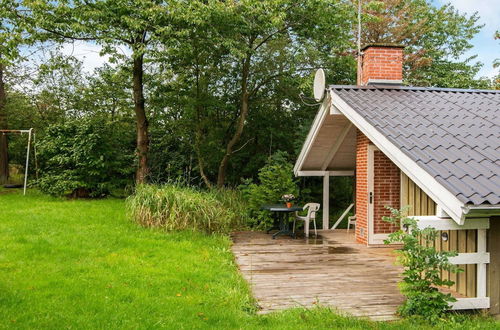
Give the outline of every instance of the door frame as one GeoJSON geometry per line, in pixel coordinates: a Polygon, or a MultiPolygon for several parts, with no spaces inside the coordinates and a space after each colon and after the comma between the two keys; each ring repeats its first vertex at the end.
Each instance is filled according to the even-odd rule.
{"type": "Polygon", "coordinates": [[[374,202],[375,198],[374,189],[374,151],[380,151],[379,148],[372,144],[369,144],[367,150],[367,170],[368,178],[367,182],[368,186],[367,193],[368,208],[367,212],[368,232],[368,245],[384,245],[384,240],[388,238],[389,234],[375,234],[374,229],[374,202]]]}

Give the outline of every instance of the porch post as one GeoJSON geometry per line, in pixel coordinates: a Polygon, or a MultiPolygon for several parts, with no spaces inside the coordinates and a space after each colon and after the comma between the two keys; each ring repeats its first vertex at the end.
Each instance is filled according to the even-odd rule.
{"type": "Polygon", "coordinates": [[[324,230],[329,229],[329,184],[330,178],[329,173],[327,170],[323,178],[323,225],[322,227],[324,230]]]}
{"type": "Polygon", "coordinates": [[[498,318],[500,314],[500,241],[498,238],[500,234],[500,217],[491,217],[490,222],[489,236],[488,243],[489,243],[488,250],[490,254],[489,275],[489,282],[490,310],[490,314],[494,315],[498,318]]]}

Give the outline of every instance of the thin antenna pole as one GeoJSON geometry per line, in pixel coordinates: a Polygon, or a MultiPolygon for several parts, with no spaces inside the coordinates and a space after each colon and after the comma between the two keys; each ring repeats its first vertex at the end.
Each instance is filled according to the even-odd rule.
{"type": "Polygon", "coordinates": [[[358,64],[357,77],[357,84],[361,86],[362,72],[362,65],[361,60],[362,62],[361,47],[361,18],[362,4],[362,0],[358,0],[358,13],[357,17],[358,21],[357,42],[357,60],[358,64]]]}
{"type": "Polygon", "coordinates": [[[361,12],[362,8],[361,3],[362,0],[358,0],[358,33],[357,37],[358,55],[359,55],[361,51],[361,12]]]}

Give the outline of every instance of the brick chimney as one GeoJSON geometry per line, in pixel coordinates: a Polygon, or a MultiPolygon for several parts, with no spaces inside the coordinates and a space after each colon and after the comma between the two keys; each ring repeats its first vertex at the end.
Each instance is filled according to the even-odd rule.
{"type": "Polygon", "coordinates": [[[404,46],[388,44],[370,44],[362,48],[361,66],[361,70],[359,70],[360,66],[358,64],[358,71],[357,86],[363,86],[376,84],[379,85],[402,85],[402,80],[403,54],[404,46]]]}

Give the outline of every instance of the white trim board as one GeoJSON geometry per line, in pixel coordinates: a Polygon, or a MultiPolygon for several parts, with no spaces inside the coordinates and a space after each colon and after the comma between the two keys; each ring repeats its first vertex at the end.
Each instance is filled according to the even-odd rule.
{"type": "Polygon", "coordinates": [[[446,211],[454,221],[462,225],[465,219],[462,208],[464,204],[458,200],[458,198],[439,183],[436,179],[423,169],[397,147],[393,144],[381,133],[376,129],[362,116],[353,109],[339,96],[334,92],[330,90],[332,105],[342,113],[389,158],[394,163],[432,199],[446,211]]]}
{"type": "Polygon", "coordinates": [[[354,176],[354,171],[349,171],[345,170],[347,171],[298,171],[294,174],[297,176],[320,176],[322,177],[326,175],[333,176],[354,176]]]}
{"type": "Polygon", "coordinates": [[[411,217],[417,220],[417,225],[419,229],[424,229],[428,227],[436,228],[434,229],[439,230],[457,230],[480,229],[490,229],[490,223],[489,218],[469,218],[461,225],[457,224],[456,222],[451,219],[442,218],[435,216],[413,216],[411,217]]]}
{"type": "Polygon", "coordinates": [[[457,265],[486,264],[490,263],[490,254],[487,252],[478,252],[474,253],[458,253],[458,255],[454,257],[449,257],[449,260],[451,264],[457,265]]]}
{"type": "Polygon", "coordinates": [[[329,109],[331,106],[331,102],[330,93],[326,93],[324,100],[320,106],[318,113],[316,115],[310,130],[295,164],[293,170],[296,175],[301,169],[306,158],[308,154],[312,144],[316,138],[326,117],[330,113],[329,109]]]}
{"type": "Polygon", "coordinates": [[[450,308],[453,310],[460,310],[481,309],[486,309],[490,308],[490,298],[486,297],[483,297],[479,298],[457,298],[457,302],[450,303],[450,308]]]}

